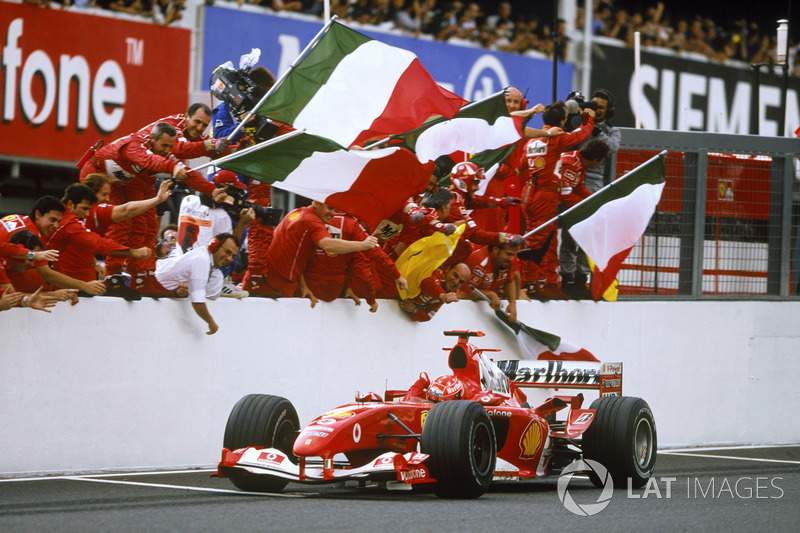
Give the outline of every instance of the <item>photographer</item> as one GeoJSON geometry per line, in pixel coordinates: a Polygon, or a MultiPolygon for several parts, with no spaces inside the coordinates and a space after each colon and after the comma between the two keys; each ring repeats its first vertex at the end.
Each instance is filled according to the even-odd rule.
{"type": "MultiPolygon", "coordinates": [[[[180,211],[177,241],[184,253],[208,244],[217,233],[231,233],[240,241],[247,227],[256,219],[255,211],[250,207],[236,206],[230,195],[225,196],[219,204],[206,195],[199,196],[187,196],[182,202],[180,211]]],[[[232,282],[232,274],[236,267],[237,256],[222,270],[224,279],[221,296],[226,297],[241,298],[249,296],[247,291],[243,291],[232,282]]],[[[219,171],[224,176],[214,183],[224,188],[227,192],[244,186],[235,179],[235,175],[228,171],[219,171]],[[233,177],[234,182],[226,181],[224,172],[233,177]]]]}
{"type": "MultiPolygon", "coordinates": [[[[603,141],[609,150],[602,163],[585,171],[585,185],[590,193],[595,193],[605,185],[611,182],[613,170],[610,161],[619,148],[622,133],[608,122],[614,116],[615,104],[613,94],[604,89],[596,89],[592,94],[592,103],[596,104],[595,119],[595,124],[590,137],[578,148],[585,149],[592,141],[603,141]]],[[[570,294],[585,295],[587,278],[591,272],[585,255],[579,248],[568,232],[563,232],[559,255],[560,271],[563,289],[570,294]]]]}
{"type": "MultiPolygon", "coordinates": [[[[217,138],[226,137],[232,133],[246,114],[275,83],[273,75],[263,67],[252,68],[245,77],[241,70],[222,70],[221,66],[212,78],[212,94],[222,101],[213,111],[212,124],[212,137],[217,138]]],[[[246,239],[247,259],[247,268],[241,285],[243,289],[253,295],[265,295],[266,256],[272,239],[275,225],[279,222],[280,214],[278,210],[268,211],[271,201],[271,185],[240,174],[234,174],[236,180],[246,185],[247,193],[247,205],[257,211],[257,219],[248,227],[246,239]],[[277,215],[277,219],[271,219],[271,215],[277,215]]],[[[236,138],[244,136],[245,142],[256,143],[266,140],[277,134],[282,134],[291,131],[291,127],[276,123],[254,114],[236,138]]]]}

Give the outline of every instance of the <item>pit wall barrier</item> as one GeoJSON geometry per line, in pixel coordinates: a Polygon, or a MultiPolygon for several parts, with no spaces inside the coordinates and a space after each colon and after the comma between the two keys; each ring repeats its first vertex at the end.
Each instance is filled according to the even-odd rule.
{"type": "MultiPolygon", "coordinates": [[[[441,333],[449,329],[477,329],[487,336],[470,340],[479,347],[503,349],[489,355],[497,360],[521,358],[517,338],[482,301],[448,304],[427,324],[408,321],[393,301],[382,301],[376,314],[345,299],[311,308],[307,299],[221,299],[208,304],[221,329],[211,337],[186,301],[163,299],[129,303],[119,299],[95,296],[72,307],[62,302],[49,314],[20,308],[0,313],[2,368],[0,383],[0,477],[136,469],[205,467],[218,462],[226,419],[237,399],[250,392],[281,395],[293,401],[302,424],[332,408],[352,401],[356,393],[409,387],[423,370],[433,377],[447,372],[446,351],[456,340],[441,333]]],[[[785,408],[800,405],[800,329],[800,302],[620,302],[612,303],[574,302],[519,302],[519,320],[530,326],[554,333],[593,352],[600,360],[624,362],[623,394],[645,398],[656,418],[660,448],[722,444],[800,443],[800,427],[785,408]]]]}

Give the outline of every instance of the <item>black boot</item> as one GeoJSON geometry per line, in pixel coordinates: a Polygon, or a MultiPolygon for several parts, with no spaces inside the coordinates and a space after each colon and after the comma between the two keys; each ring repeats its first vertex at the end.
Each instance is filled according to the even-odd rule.
{"type": "Polygon", "coordinates": [[[584,274],[579,272],[574,274],[574,281],[573,292],[571,296],[579,300],[583,300],[592,299],[591,291],[587,287],[587,276],[584,274]]]}
{"type": "Polygon", "coordinates": [[[572,272],[561,272],[561,288],[564,293],[571,299],[579,299],[576,295],[576,274],[572,272]]]}

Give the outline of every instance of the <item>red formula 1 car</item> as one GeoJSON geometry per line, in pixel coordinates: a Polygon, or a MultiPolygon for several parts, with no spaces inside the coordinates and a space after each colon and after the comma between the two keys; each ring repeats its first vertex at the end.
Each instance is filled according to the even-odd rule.
{"type": "MultiPolygon", "coordinates": [[[[497,351],[477,348],[467,339],[484,334],[476,331],[446,331],[445,335],[458,337],[458,343],[450,349],[448,363],[453,372],[430,382],[424,372],[410,390],[386,390],[385,400],[375,393],[357,395],[355,402],[326,412],[301,429],[294,407],[286,398],[255,393],[244,397],[234,406],[227,423],[218,475],[230,478],[234,485],[246,491],[277,492],[291,482],[320,484],[350,481],[386,483],[387,488],[409,488],[416,484],[430,483],[437,496],[453,498],[481,497],[493,480],[515,480],[557,475],[576,459],[592,459],[605,467],[617,486],[641,487],[647,482],[655,467],[657,439],[654,418],[647,403],[639,398],[621,396],[622,364],[561,361],[491,361],[484,352],[497,351]],[[554,395],[535,408],[529,406],[522,387],[596,390],[601,394],[588,409],[582,408],[583,395],[554,395]]],[[[594,483],[602,486],[595,471],[587,471],[594,483]]]]}

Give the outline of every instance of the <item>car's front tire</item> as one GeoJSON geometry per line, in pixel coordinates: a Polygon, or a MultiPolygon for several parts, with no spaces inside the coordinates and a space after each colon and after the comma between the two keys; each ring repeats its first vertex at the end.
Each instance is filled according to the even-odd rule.
{"type": "MultiPolygon", "coordinates": [[[[253,446],[278,449],[287,455],[291,460],[296,461],[292,453],[292,448],[299,430],[299,420],[295,409],[290,401],[282,397],[262,394],[250,394],[240,399],[233,408],[228,419],[223,440],[223,446],[231,450],[253,446]]],[[[237,475],[230,478],[235,486],[243,490],[257,492],[276,492],[282,490],[289,481],[284,479],[255,475],[237,475]]]]}
{"type": "MultiPolygon", "coordinates": [[[[639,488],[645,485],[652,474],[655,466],[657,451],[657,432],[653,414],[646,402],[642,398],[610,396],[599,398],[592,403],[590,409],[597,409],[594,419],[582,438],[584,458],[598,461],[609,471],[616,487],[626,487],[630,478],[631,488],[639,488]]],[[[590,475],[590,479],[599,487],[603,484],[596,475],[590,475]]]]}
{"type": "Polygon", "coordinates": [[[494,475],[497,454],[494,430],[491,420],[483,407],[478,402],[458,400],[438,403],[430,410],[425,419],[421,437],[421,452],[431,456],[427,461],[432,476],[437,480],[433,490],[438,496],[446,498],[477,498],[487,491],[494,475]]]}

